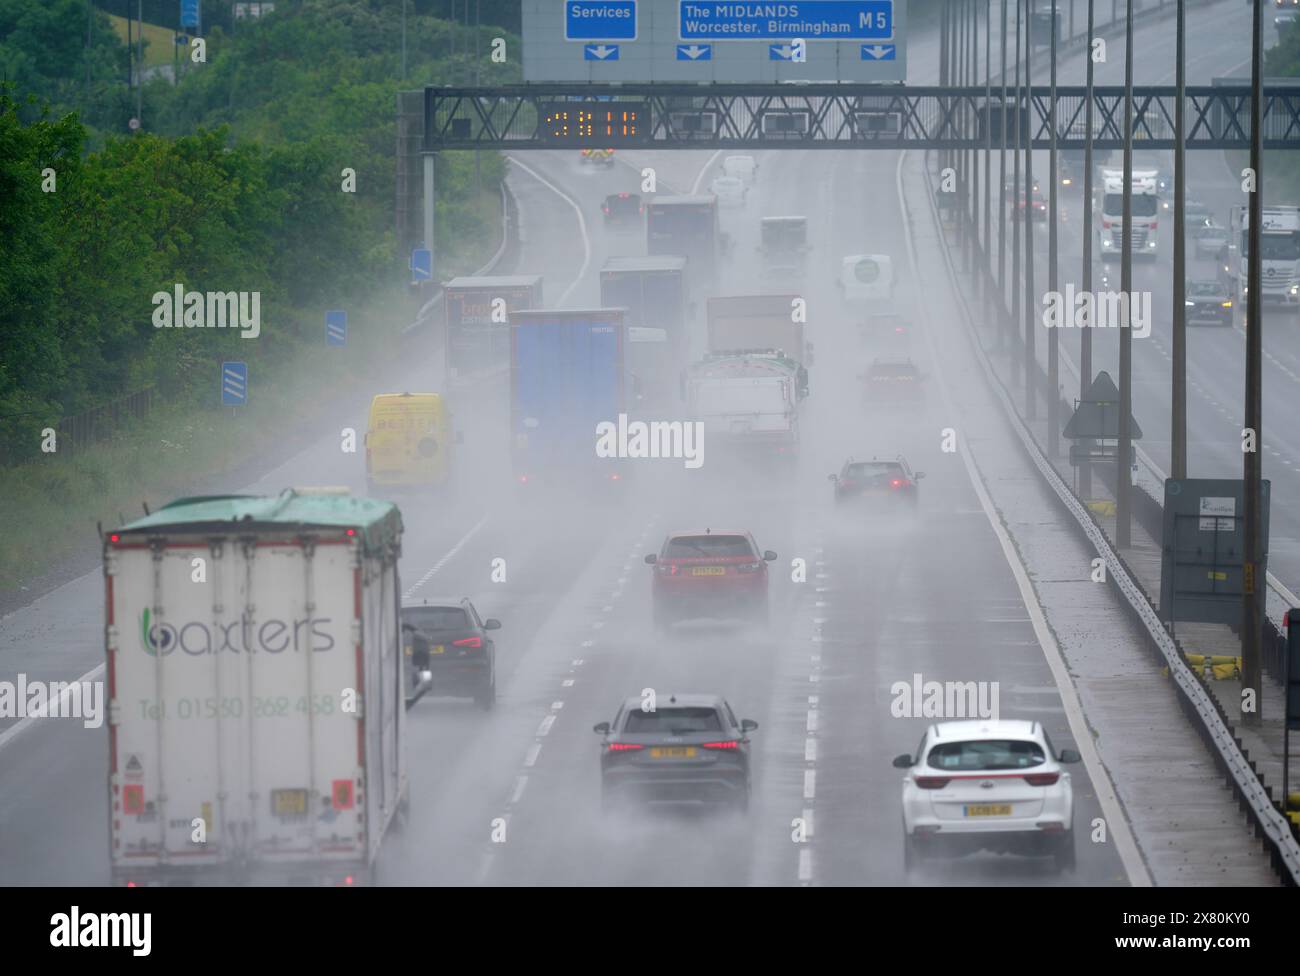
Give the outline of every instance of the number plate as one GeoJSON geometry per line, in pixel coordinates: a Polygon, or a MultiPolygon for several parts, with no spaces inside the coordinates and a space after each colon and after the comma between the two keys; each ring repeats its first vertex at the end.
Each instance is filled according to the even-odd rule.
{"type": "Polygon", "coordinates": [[[1011,804],[979,804],[977,805],[966,805],[964,809],[964,813],[967,817],[990,816],[1010,816],[1012,811],[1011,804]]]}
{"type": "Polygon", "coordinates": [[[271,797],[273,812],[276,817],[293,816],[304,816],[307,811],[307,789],[279,789],[271,791],[271,797]]]}
{"type": "Polygon", "coordinates": [[[692,575],[697,576],[716,576],[725,575],[725,567],[696,567],[692,569],[692,575]]]}
{"type": "Polygon", "coordinates": [[[436,655],[445,653],[445,645],[435,645],[430,647],[430,653],[436,655]]]}
{"type": "Polygon", "coordinates": [[[650,750],[651,757],[656,759],[665,758],[694,758],[696,754],[696,747],[657,747],[650,750]]]}

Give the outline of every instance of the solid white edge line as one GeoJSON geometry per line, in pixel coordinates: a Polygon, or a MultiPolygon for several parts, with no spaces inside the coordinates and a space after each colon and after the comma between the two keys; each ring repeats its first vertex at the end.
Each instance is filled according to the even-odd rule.
{"type": "Polygon", "coordinates": [[[557,301],[557,307],[563,307],[571,293],[581,284],[587,273],[591,260],[591,245],[581,208],[573,198],[514,156],[506,155],[507,159],[557,195],[572,207],[577,217],[579,231],[582,239],[584,256],[582,265],[577,275],[557,301]]]}
{"type": "MultiPolygon", "coordinates": [[[[963,437],[960,451],[969,479],[1015,579],[1024,605],[1031,618],[1036,637],[1056,683],[1072,733],[1111,831],[1115,846],[1130,882],[1135,887],[1153,887],[1152,880],[1108,771],[1100,759],[1080,701],[1060,649],[1048,625],[1024,566],[991,500],[975,462],[968,438],[963,437]]],[[[907,257],[915,280],[920,280],[911,226],[902,184],[902,172],[908,153],[900,152],[896,172],[896,186],[908,251],[907,257]]],[[[955,412],[931,331],[927,304],[923,301],[918,304],[925,327],[923,333],[939,378],[943,400],[950,414],[955,412]]],[[[949,287],[958,287],[950,276],[949,287]]]]}

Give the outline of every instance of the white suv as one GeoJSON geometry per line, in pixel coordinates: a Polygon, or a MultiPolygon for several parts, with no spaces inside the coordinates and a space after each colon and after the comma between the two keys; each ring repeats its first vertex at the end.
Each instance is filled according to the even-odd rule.
{"type": "Polygon", "coordinates": [[[1035,721],[973,720],[936,723],[927,729],[915,758],[907,754],[894,758],[894,766],[908,770],[903,782],[904,866],[909,871],[927,855],[959,855],[979,850],[1053,857],[1059,872],[1075,868],[1072,777],[1061,765],[1080,761],[1079,753],[1066,749],[1057,754],[1041,724],[1035,721]]]}

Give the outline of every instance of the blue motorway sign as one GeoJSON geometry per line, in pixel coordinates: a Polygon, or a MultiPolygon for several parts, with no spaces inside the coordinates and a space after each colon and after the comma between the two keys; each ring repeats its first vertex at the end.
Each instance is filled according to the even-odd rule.
{"type": "Polygon", "coordinates": [[[894,60],[897,54],[897,50],[895,44],[876,44],[872,45],[861,45],[861,58],[864,60],[894,60]]]}
{"type": "Polygon", "coordinates": [[[413,281],[419,281],[432,280],[432,253],[428,248],[418,247],[412,249],[409,265],[413,281]]]}
{"type": "Polygon", "coordinates": [[[595,45],[584,45],[584,60],[609,61],[620,61],[619,52],[620,45],[615,44],[602,44],[595,45]]]}
{"type": "Polygon", "coordinates": [[[707,44],[676,45],[676,59],[680,61],[712,61],[712,44],[707,44]]]}
{"type": "Polygon", "coordinates": [[[616,40],[634,41],[637,37],[637,0],[564,0],[565,39],[571,41],[616,40]]]}
{"type": "Polygon", "coordinates": [[[228,362],[222,362],[221,379],[221,397],[223,406],[238,406],[247,404],[248,394],[248,367],[246,362],[228,362]]]}
{"type": "Polygon", "coordinates": [[[347,330],[347,310],[328,310],[325,316],[326,334],[327,344],[333,346],[346,346],[347,330]]]}
{"type": "Polygon", "coordinates": [[[180,7],[180,26],[183,28],[196,28],[200,26],[200,0],[181,0],[180,7]]]}
{"type": "Polygon", "coordinates": [[[887,40],[893,36],[894,0],[800,0],[796,2],[733,2],[729,0],[679,0],[679,34],[681,40],[787,40],[798,38],[809,40],[887,40]]]}

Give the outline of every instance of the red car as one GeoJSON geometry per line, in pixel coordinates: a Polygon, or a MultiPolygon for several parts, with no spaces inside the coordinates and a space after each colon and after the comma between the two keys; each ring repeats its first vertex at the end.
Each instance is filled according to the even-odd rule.
{"type": "Polygon", "coordinates": [[[713,532],[708,528],[702,532],[682,532],[669,534],[659,554],[647,554],[645,562],[654,566],[653,584],[653,612],[656,631],[664,631],[678,620],[696,616],[706,616],[720,610],[724,615],[735,610],[766,625],[768,613],[768,571],[766,563],[777,559],[776,552],[760,550],[749,532],[713,532]]]}

